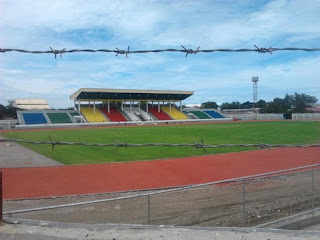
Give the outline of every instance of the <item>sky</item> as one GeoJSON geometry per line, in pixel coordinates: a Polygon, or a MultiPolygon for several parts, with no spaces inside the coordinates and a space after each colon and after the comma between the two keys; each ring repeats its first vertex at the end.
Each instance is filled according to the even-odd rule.
{"type": "MultiPolygon", "coordinates": [[[[126,1],[96,0],[89,1],[85,0],[0,0],[0,48],[15,48],[31,50],[70,49],[78,48],[107,49],[126,49],[129,45],[131,50],[174,48],[179,49],[183,46],[194,49],[232,48],[254,48],[254,44],[260,47],[295,47],[320,48],[320,0],[254,0],[173,0],[130,0],[126,1]]],[[[127,59],[123,54],[116,57],[114,53],[67,53],[55,59],[53,54],[30,54],[10,52],[0,53],[0,104],[7,105],[8,99],[35,98],[45,98],[52,108],[65,108],[74,105],[69,96],[80,88],[150,89],[155,90],[180,90],[195,91],[194,95],[182,103],[193,104],[211,101],[219,103],[235,101],[252,101],[252,76],[259,76],[258,89],[258,99],[269,101],[276,97],[284,97],[285,94],[304,93],[315,96],[320,100],[320,52],[283,52],[268,54],[254,52],[234,53],[204,53],[192,54],[185,58],[185,53],[165,53],[129,54],[127,59]]]]}

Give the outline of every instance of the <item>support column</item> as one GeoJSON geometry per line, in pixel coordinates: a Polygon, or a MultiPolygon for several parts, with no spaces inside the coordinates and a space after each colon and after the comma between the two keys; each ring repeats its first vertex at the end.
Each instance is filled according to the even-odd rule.
{"type": "Polygon", "coordinates": [[[160,112],[160,102],[158,102],[158,112],[160,112]]]}
{"type": "Polygon", "coordinates": [[[182,101],[180,99],[180,112],[182,112],[182,101]]]}
{"type": "Polygon", "coordinates": [[[89,100],[89,108],[91,103],[89,100]]]}
{"type": "Polygon", "coordinates": [[[121,101],[121,109],[123,113],[123,101],[121,101]]]}
{"type": "Polygon", "coordinates": [[[148,102],[146,102],[146,112],[148,112],[148,102]]]}
{"type": "Polygon", "coordinates": [[[169,110],[171,113],[171,101],[169,101],[169,110]]]}
{"type": "Polygon", "coordinates": [[[80,100],[78,100],[78,110],[80,113],[81,109],[80,104],[80,100]]]}
{"type": "Polygon", "coordinates": [[[132,112],[132,102],[130,100],[130,112],[132,112]]]}
{"type": "Polygon", "coordinates": [[[96,113],[95,102],[94,100],[93,103],[94,113],[96,113]]]}
{"type": "Polygon", "coordinates": [[[139,100],[138,105],[139,113],[141,113],[140,105],[140,101],[139,100]]]}
{"type": "Polygon", "coordinates": [[[107,101],[108,113],[110,113],[110,101],[109,100],[107,101]]]}

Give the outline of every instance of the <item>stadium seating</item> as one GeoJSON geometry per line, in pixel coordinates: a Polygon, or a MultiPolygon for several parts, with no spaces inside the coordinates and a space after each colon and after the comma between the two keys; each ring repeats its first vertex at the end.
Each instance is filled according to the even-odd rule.
{"type": "Polygon", "coordinates": [[[94,114],[94,109],[90,107],[82,107],[81,110],[82,115],[86,118],[88,122],[92,123],[97,122],[107,122],[107,120],[102,114],[97,107],[95,112],[94,114]]]}
{"type": "Polygon", "coordinates": [[[23,119],[24,117],[25,124],[46,124],[47,122],[47,121],[43,113],[22,113],[23,119]]]}
{"type": "Polygon", "coordinates": [[[72,122],[67,113],[48,113],[47,111],[47,114],[52,124],[65,123],[72,123],[72,122]]]}
{"type": "Polygon", "coordinates": [[[158,112],[158,107],[148,107],[148,111],[154,115],[158,120],[172,120],[167,114],[160,110],[160,112],[158,112]]]}
{"type": "Polygon", "coordinates": [[[177,120],[182,120],[189,119],[186,115],[178,110],[174,107],[171,107],[171,111],[170,112],[170,107],[161,107],[162,110],[173,118],[177,120]]]}
{"type": "Polygon", "coordinates": [[[201,111],[189,111],[189,112],[194,114],[197,118],[202,119],[210,119],[212,118],[203,112],[201,111]]]}
{"type": "Polygon", "coordinates": [[[111,122],[123,122],[128,120],[115,108],[110,107],[110,113],[108,113],[108,109],[106,107],[102,107],[101,110],[108,118],[111,122]]]}
{"type": "Polygon", "coordinates": [[[208,114],[213,118],[224,118],[224,116],[223,116],[217,112],[216,112],[212,110],[205,110],[207,111],[203,111],[208,114]]]}

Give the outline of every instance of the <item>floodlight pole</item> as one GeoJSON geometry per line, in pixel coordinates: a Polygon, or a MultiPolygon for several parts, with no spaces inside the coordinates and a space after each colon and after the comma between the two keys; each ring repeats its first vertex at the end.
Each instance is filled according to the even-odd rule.
{"type": "Polygon", "coordinates": [[[253,104],[254,116],[254,120],[258,119],[257,118],[257,111],[256,107],[257,101],[257,82],[259,81],[259,77],[258,76],[254,76],[253,78],[252,76],[253,88],[253,104]]]}

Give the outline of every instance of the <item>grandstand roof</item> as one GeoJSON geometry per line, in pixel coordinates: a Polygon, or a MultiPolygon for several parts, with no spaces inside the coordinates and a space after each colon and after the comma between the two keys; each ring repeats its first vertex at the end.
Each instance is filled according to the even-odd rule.
{"type": "Polygon", "coordinates": [[[15,99],[13,102],[12,106],[21,109],[29,110],[34,109],[51,109],[48,104],[46,100],[44,99],[15,99]]]}
{"type": "Polygon", "coordinates": [[[103,100],[140,100],[166,101],[168,100],[175,101],[184,100],[195,93],[192,91],[174,91],[152,90],[141,90],[119,89],[113,89],[91,88],[81,88],[70,96],[70,99],[75,100],[98,100],[96,101],[103,100]]]}

